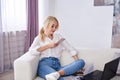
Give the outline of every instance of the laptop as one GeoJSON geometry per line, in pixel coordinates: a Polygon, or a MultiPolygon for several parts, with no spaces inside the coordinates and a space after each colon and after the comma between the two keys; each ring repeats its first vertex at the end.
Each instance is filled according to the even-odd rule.
{"type": "Polygon", "coordinates": [[[84,79],[87,80],[109,80],[115,76],[117,71],[118,65],[120,60],[120,56],[119,58],[117,58],[105,64],[104,69],[103,71],[97,70],[94,71],[84,76],[84,79]]]}

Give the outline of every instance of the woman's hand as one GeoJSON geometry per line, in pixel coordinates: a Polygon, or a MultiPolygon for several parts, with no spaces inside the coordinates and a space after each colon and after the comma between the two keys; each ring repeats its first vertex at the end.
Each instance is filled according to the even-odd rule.
{"type": "Polygon", "coordinates": [[[49,48],[53,48],[58,46],[60,44],[53,42],[52,42],[48,44],[49,48]]]}
{"type": "Polygon", "coordinates": [[[72,56],[74,60],[78,60],[78,58],[79,60],[78,55],[73,55],[75,56],[72,56]]]}

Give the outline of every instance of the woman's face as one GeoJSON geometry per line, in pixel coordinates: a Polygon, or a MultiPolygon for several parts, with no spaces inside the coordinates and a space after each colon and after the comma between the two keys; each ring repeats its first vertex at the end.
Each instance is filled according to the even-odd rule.
{"type": "Polygon", "coordinates": [[[46,27],[45,32],[47,35],[50,35],[55,34],[53,33],[57,30],[58,26],[58,23],[54,20],[53,22],[46,27]]]}

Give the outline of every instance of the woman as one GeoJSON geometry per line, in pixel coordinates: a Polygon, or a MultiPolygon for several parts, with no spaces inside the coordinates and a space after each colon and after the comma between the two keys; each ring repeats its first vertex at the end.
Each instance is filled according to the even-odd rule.
{"type": "Polygon", "coordinates": [[[59,34],[55,33],[55,32],[58,28],[59,27],[59,23],[57,19],[56,18],[52,16],[48,16],[46,20],[44,22],[43,26],[40,31],[40,33],[35,39],[29,50],[31,54],[32,53],[36,55],[40,55],[40,59],[38,67],[37,74],[41,77],[47,80],[63,80],[63,77],[61,76],[65,76],[70,75],[76,72],[84,67],[85,63],[82,59],[78,59],[77,55],[77,51],[70,46],[72,45],[69,45],[67,41],[59,34]],[[68,50],[71,55],[75,60],[74,62],[70,64],[63,67],[61,67],[60,62],[59,62],[61,54],[63,50],[64,49],[68,50]]]}

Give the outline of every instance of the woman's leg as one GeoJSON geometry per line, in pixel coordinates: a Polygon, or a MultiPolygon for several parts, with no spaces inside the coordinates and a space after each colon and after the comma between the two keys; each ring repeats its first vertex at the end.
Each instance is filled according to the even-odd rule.
{"type": "Polygon", "coordinates": [[[46,58],[41,60],[41,61],[39,62],[39,65],[38,65],[38,71],[37,72],[39,76],[45,79],[49,78],[49,80],[57,80],[58,79],[58,80],[63,80],[63,78],[62,77],[59,77],[61,75],[57,72],[60,67],[62,67],[60,66],[59,60],[53,58],[46,58]],[[58,78],[55,77],[58,77],[58,78]],[[49,76],[48,75],[49,75],[49,76]],[[59,79],[58,79],[59,78],[59,79]]]}
{"type": "Polygon", "coordinates": [[[38,68],[38,72],[37,70],[39,76],[45,79],[45,75],[49,74],[50,73],[55,72],[57,71],[49,66],[50,65],[39,64],[38,68]]]}
{"type": "MultiPolygon", "coordinates": [[[[52,75],[55,76],[56,76],[56,73],[57,71],[50,67],[50,66],[44,65],[46,66],[42,66],[42,68],[40,68],[39,72],[39,76],[45,79],[47,78],[45,77],[46,75],[51,73],[55,73],[55,74],[52,75]]],[[[59,77],[59,79],[57,80],[64,80],[63,77],[59,77]]]]}
{"type": "Polygon", "coordinates": [[[85,64],[84,60],[80,59],[77,60],[70,64],[66,66],[65,66],[58,71],[61,75],[66,75],[64,76],[70,75],[78,71],[83,68],[85,64]]]}
{"type": "Polygon", "coordinates": [[[43,78],[45,79],[45,75],[50,74],[48,73],[56,72],[56,70],[55,70],[49,66],[46,65],[41,67],[38,69],[38,75],[43,78]]]}

